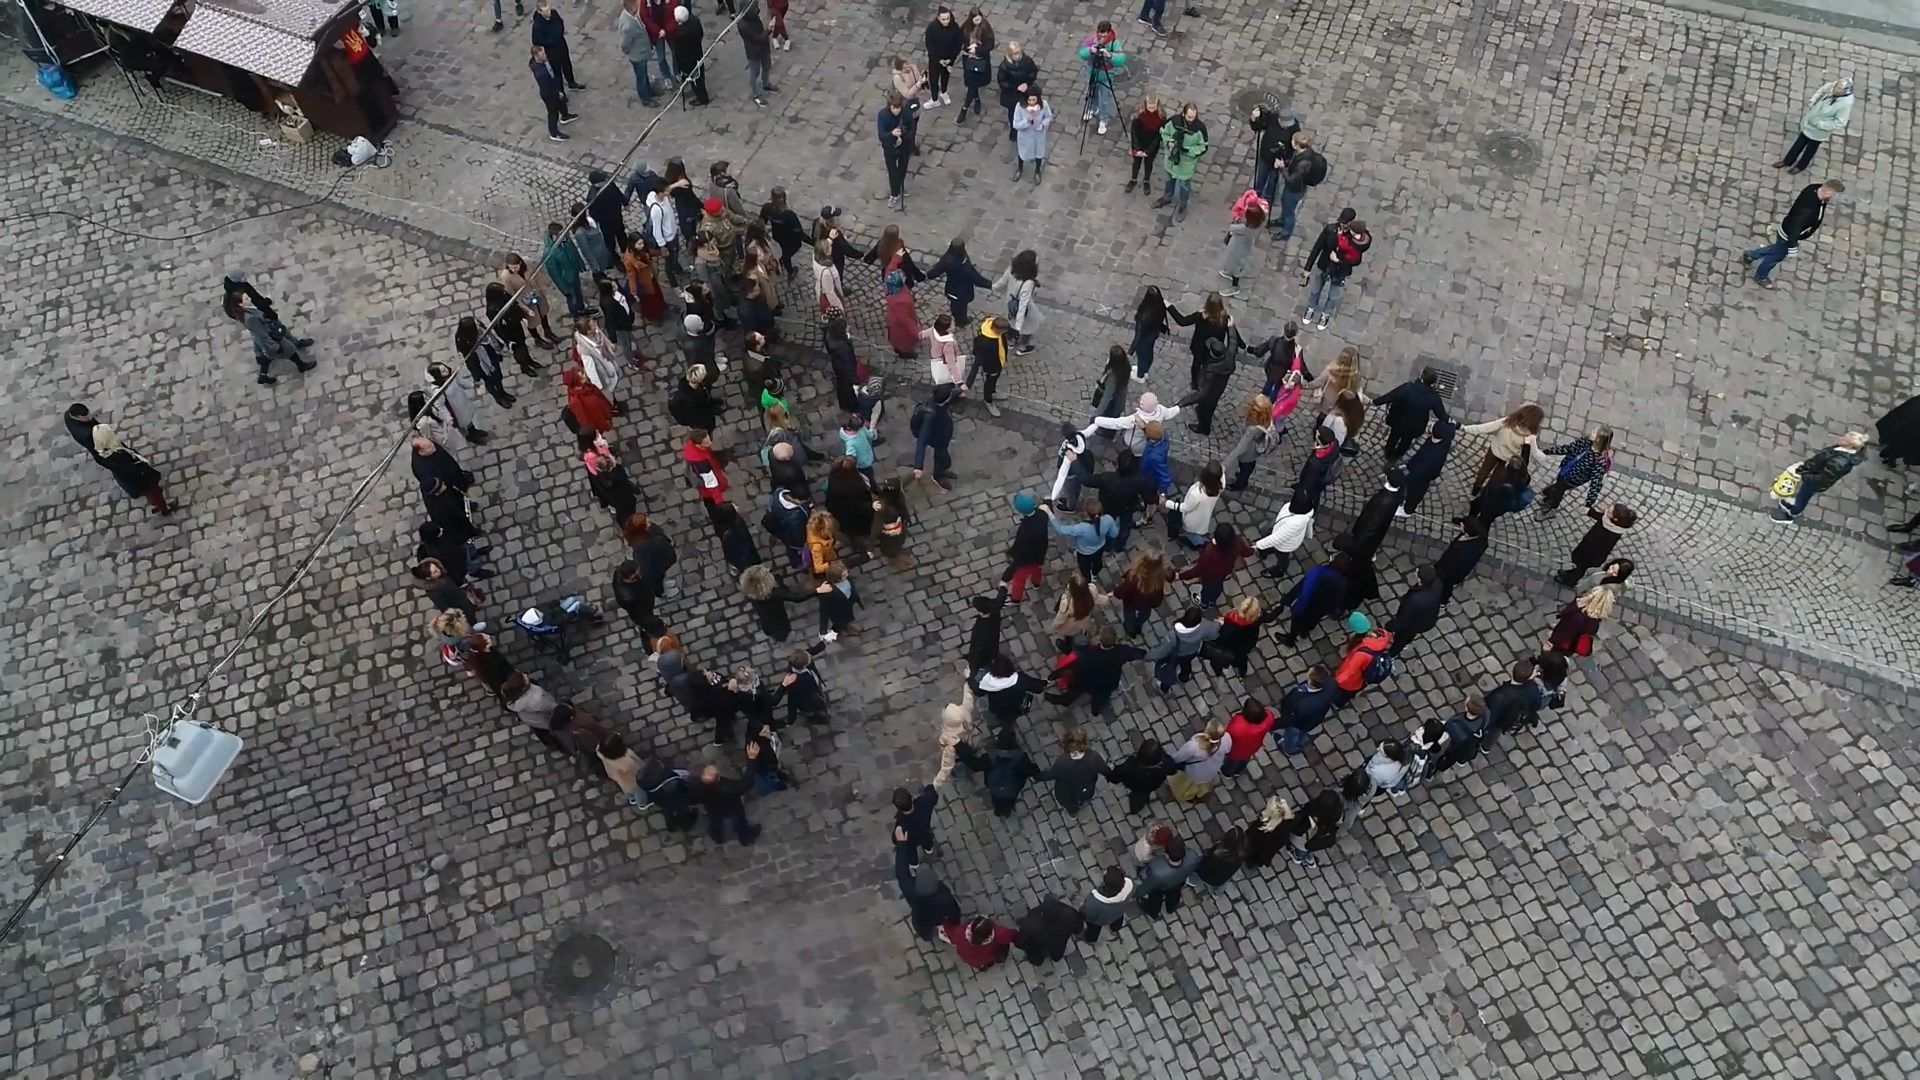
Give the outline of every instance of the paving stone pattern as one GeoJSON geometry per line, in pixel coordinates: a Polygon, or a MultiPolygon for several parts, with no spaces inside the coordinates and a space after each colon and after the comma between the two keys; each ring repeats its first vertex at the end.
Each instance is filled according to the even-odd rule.
{"type": "MultiPolygon", "coordinates": [[[[1205,19],[1175,17],[1180,36],[1156,40],[1120,20],[1134,62],[1119,91],[1129,105],[1147,89],[1200,104],[1215,133],[1189,220],[1178,222],[1120,194],[1123,136],[1081,138],[1068,104],[1046,184],[1011,187],[999,135],[930,111],[904,217],[884,212],[871,124],[891,52],[916,54],[929,5],[829,6],[795,13],[795,48],[776,59],[776,104],[763,112],[744,100],[735,41],[715,53],[715,106],[665,115],[642,158],[731,159],[751,194],[783,182],[803,209],[838,202],[863,236],[896,219],[924,255],[960,234],[990,271],[1024,245],[1042,252],[1043,349],[1019,363],[1004,384],[1033,413],[1072,416],[1145,281],[1190,304],[1213,285],[1224,207],[1244,179],[1248,139],[1232,107],[1263,99],[1295,107],[1323,137],[1335,169],[1303,207],[1303,233],[1256,275],[1232,306],[1251,333],[1271,332],[1301,298],[1294,272],[1318,221],[1350,203],[1370,219],[1378,239],[1335,325],[1308,346],[1316,364],[1347,343],[1359,347],[1376,391],[1429,361],[1461,374],[1460,413],[1479,419],[1530,397],[1547,406],[1556,439],[1604,421],[1622,433],[1618,493],[1644,512],[1642,596],[1677,617],[1904,683],[1920,668],[1910,594],[1882,587],[1891,567],[1884,525],[1914,511],[1900,475],[1870,464],[1824,497],[1797,531],[1767,523],[1763,488],[1781,467],[1910,394],[1915,325],[1897,286],[1915,271],[1904,231],[1918,73],[1911,55],[1646,4],[1515,6],[1479,2],[1437,12],[1376,0],[1332,10],[1208,6],[1205,19]],[[1789,136],[1804,90],[1837,69],[1854,73],[1862,94],[1852,127],[1819,161],[1850,184],[1816,243],[1783,269],[1775,293],[1741,285],[1734,256],[1778,218],[1798,184],[1763,166],[1789,136]]],[[[637,106],[612,27],[617,8],[603,2],[566,8],[585,90],[570,144],[549,144],[523,85],[522,23],[491,36],[484,13],[460,8],[427,11],[381,47],[413,111],[394,139],[398,166],[342,175],[325,161],[330,143],[261,146],[258,119],[177,90],[157,96],[99,76],[63,112],[278,183],[491,248],[526,248],[580,191],[583,168],[616,158],[653,114],[637,106]]],[[[1071,53],[1083,26],[1108,12],[1060,3],[989,10],[1002,40],[1023,39],[1055,87],[1078,79],[1071,53]]],[[[1571,520],[1504,531],[1508,557],[1545,572],[1576,526],[1571,520]]],[[[49,100],[17,62],[10,97],[43,108],[49,100]]],[[[1198,461],[1221,446],[1181,445],[1181,456],[1198,461]]]]}
{"type": "MultiPolygon", "coordinates": [[[[790,757],[806,786],[753,805],[766,834],[752,850],[670,836],[538,746],[431,655],[403,568],[418,510],[404,469],[377,488],[284,609],[211,690],[204,713],[247,737],[248,750],[209,803],[190,809],[138,782],[66,869],[15,942],[0,980],[0,1070],[11,1076],[1085,1076],[1889,1076],[1915,1073],[1916,1019],[1903,973],[1914,963],[1910,703],[1852,679],[1837,687],[1781,653],[1738,659],[1718,638],[1674,633],[1633,614],[1575,671],[1568,707],[1462,776],[1375,810],[1320,871],[1273,870],[1040,971],[1013,964],[976,976],[907,933],[885,855],[886,791],[932,772],[932,737],[965,635],[964,598],[997,576],[1011,522],[1006,492],[1045,483],[1053,463],[1041,416],[995,426],[970,413],[961,421],[956,492],[916,491],[911,571],[861,571],[866,630],[822,660],[841,703],[831,731],[797,735],[790,757]],[[557,944],[586,934],[615,950],[606,984],[567,995],[548,966],[557,944]]],[[[144,240],[48,218],[19,224],[0,292],[9,380],[3,685],[6,896],[18,896],[138,745],[139,713],[161,710],[311,542],[396,431],[398,404],[486,273],[458,252],[310,208],[183,240],[144,240]],[[244,337],[214,309],[214,281],[241,264],[317,344],[318,370],[257,388],[244,337]],[[183,511],[151,519],[70,445],[57,414],[70,399],[87,399],[160,465],[183,511]]],[[[1542,636],[1560,595],[1490,566],[1385,685],[1292,762],[1271,750],[1203,807],[1150,810],[1193,838],[1245,820],[1269,791],[1303,800],[1382,738],[1449,706],[1542,636]]],[[[511,376],[517,407],[483,409],[496,442],[471,452],[501,575],[488,585],[491,617],[575,588],[599,597],[621,551],[569,461],[552,382],[511,376]]],[[[0,115],[0,139],[16,149],[0,216],[85,201],[106,225],[171,235],[275,207],[271,200],[47,122],[0,115]]],[[[993,819],[973,780],[960,779],[939,806],[940,869],[968,908],[1013,916],[1047,890],[1074,897],[1144,829],[1109,791],[1073,822],[1032,793],[1013,820],[993,819]]],[[[615,435],[684,560],[668,618],[707,664],[777,662],[723,576],[670,456],[656,368],[615,435]]],[[[634,635],[615,617],[564,670],[503,631],[502,646],[546,683],[687,764],[718,757],[645,672],[634,635]]],[[[1247,692],[1270,695],[1336,644],[1323,635],[1294,650],[1268,643],[1242,686],[1206,675],[1165,697],[1130,689],[1120,719],[1092,727],[1097,750],[1119,755],[1137,730],[1176,740],[1247,692]]],[[[1041,612],[1010,615],[1009,646],[1029,667],[1045,661],[1041,612]]],[[[1035,753],[1051,754],[1060,718],[1044,705],[1021,727],[1035,753]]],[[[1250,529],[1274,513],[1271,488],[1222,511],[1250,529]]],[[[1420,547],[1395,540],[1382,577],[1395,595],[1420,547]]],[[[798,407],[815,426],[829,407],[809,374],[798,407]]],[[[745,464],[734,470],[743,506],[766,490],[745,464]]],[[[896,417],[883,466],[897,466],[905,436],[896,417]]],[[[1242,574],[1234,590],[1277,586],[1242,574]]]]}

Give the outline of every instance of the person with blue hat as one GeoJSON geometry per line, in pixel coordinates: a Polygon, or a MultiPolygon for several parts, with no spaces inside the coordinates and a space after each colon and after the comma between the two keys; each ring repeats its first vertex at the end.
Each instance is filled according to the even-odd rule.
{"type": "Polygon", "coordinates": [[[1041,511],[1036,497],[1025,491],[1012,496],[1011,503],[1020,521],[1008,552],[1008,568],[1003,575],[1011,599],[1017,603],[1022,601],[1028,584],[1037,585],[1041,580],[1048,549],[1050,529],[1048,515],[1041,511]]]}

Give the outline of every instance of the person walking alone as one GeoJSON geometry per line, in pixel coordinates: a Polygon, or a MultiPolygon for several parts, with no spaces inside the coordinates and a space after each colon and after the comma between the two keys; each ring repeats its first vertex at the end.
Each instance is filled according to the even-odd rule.
{"type": "Polygon", "coordinates": [[[741,41],[748,71],[749,94],[756,106],[764,108],[767,104],[766,96],[778,90],[770,81],[772,41],[769,32],[762,21],[756,4],[751,4],[735,25],[741,41]]]}
{"type": "Polygon", "coordinates": [[[1776,266],[1796,251],[1800,243],[1812,237],[1822,224],[1827,205],[1834,195],[1845,192],[1845,186],[1840,180],[1828,180],[1818,185],[1809,185],[1802,189],[1782,222],[1775,230],[1776,238],[1766,245],[1744,252],[1741,258],[1743,266],[1754,264],[1754,281],[1763,287],[1772,288],[1771,275],[1776,266]]]}
{"type": "Polygon", "coordinates": [[[65,413],[65,426],[76,442],[89,453],[95,463],[106,469],[129,497],[145,498],[158,515],[167,516],[175,511],[164,492],[160,475],[148,460],[123,443],[112,428],[95,418],[86,405],[75,402],[65,413]]]}
{"type": "Polygon", "coordinates": [[[1200,160],[1209,148],[1207,126],[1200,119],[1197,105],[1189,103],[1183,105],[1180,115],[1162,128],[1162,143],[1166,180],[1161,197],[1152,204],[1156,209],[1174,205],[1176,217],[1183,219],[1192,195],[1192,182],[1200,160]]]}
{"type": "Polygon", "coordinates": [[[1791,524],[1796,522],[1813,496],[1825,491],[1846,476],[1863,457],[1868,438],[1861,432],[1848,432],[1840,438],[1835,446],[1820,451],[1787,469],[1774,483],[1773,492],[1776,497],[1776,505],[1769,516],[1778,524],[1791,524]]]}
{"type": "Polygon", "coordinates": [[[1854,104],[1853,83],[1851,77],[1843,77],[1819,86],[1810,97],[1801,117],[1799,135],[1786,153],[1773,167],[1777,169],[1786,168],[1790,174],[1798,174],[1808,167],[1824,142],[1847,127],[1854,104]]]}

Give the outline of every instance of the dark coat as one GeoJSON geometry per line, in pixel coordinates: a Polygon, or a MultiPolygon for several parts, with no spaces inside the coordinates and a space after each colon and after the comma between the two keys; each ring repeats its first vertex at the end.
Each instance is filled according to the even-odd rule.
{"type": "Polygon", "coordinates": [[[1050,894],[1018,921],[1016,942],[1028,962],[1037,963],[1062,958],[1074,936],[1078,934],[1084,925],[1084,919],[1079,910],[1050,894]]]}
{"type": "Polygon", "coordinates": [[[1397,610],[1387,623],[1386,628],[1393,636],[1396,645],[1404,647],[1409,642],[1432,629],[1436,625],[1446,598],[1446,584],[1437,580],[1431,585],[1412,589],[1403,597],[1397,610]]]}
{"type": "Polygon", "coordinates": [[[724,560],[736,573],[764,561],[744,517],[736,517],[720,538],[724,560]]]}
{"type": "Polygon", "coordinates": [[[1794,246],[1813,235],[1821,226],[1827,204],[1818,198],[1819,184],[1810,184],[1803,188],[1790,208],[1780,228],[1780,233],[1794,246]]]}
{"type": "Polygon", "coordinates": [[[1102,646],[1096,644],[1085,647],[1078,651],[1074,660],[1060,670],[1071,671],[1075,687],[1083,687],[1094,695],[1109,693],[1119,686],[1123,678],[1125,664],[1144,659],[1147,653],[1139,647],[1126,644],[1102,646]]]}
{"type": "Polygon", "coordinates": [[[959,56],[964,46],[964,32],[957,17],[944,26],[936,18],[927,27],[924,36],[927,53],[930,61],[936,64],[942,61],[952,61],[959,56]]]}
{"type": "Polygon", "coordinates": [[[704,33],[702,25],[697,16],[692,16],[684,23],[678,24],[669,36],[669,48],[674,69],[684,78],[691,78],[696,67],[700,63],[704,48],[704,33]]]}
{"type": "Polygon", "coordinates": [[[1098,754],[1089,750],[1077,759],[1063,753],[1041,776],[1052,781],[1055,798],[1061,807],[1073,814],[1089,803],[1095,795],[1099,781],[1107,771],[1106,763],[1098,754]]]}
{"type": "Polygon", "coordinates": [[[671,394],[668,401],[668,412],[675,422],[685,427],[711,431],[717,426],[722,404],[709,385],[693,386],[683,377],[678,386],[671,394]]]}
{"type": "Polygon", "coordinates": [[[1383,488],[1375,492],[1363,507],[1346,534],[1347,544],[1336,544],[1337,549],[1349,551],[1357,559],[1370,559],[1377,551],[1392,527],[1396,512],[1404,502],[1404,495],[1400,490],[1383,488]]]}
{"type": "Polygon", "coordinates": [[[746,59],[751,62],[770,63],[772,49],[769,31],[760,16],[757,5],[748,8],[736,25],[746,59]]]}
{"type": "Polygon", "coordinates": [[[991,288],[992,283],[971,261],[963,252],[957,258],[951,250],[943,255],[928,269],[926,276],[930,278],[946,277],[945,294],[949,300],[962,304],[970,304],[974,300],[977,289],[991,288]]]}
{"type": "Polygon", "coordinates": [[[1604,513],[1596,509],[1591,509],[1587,512],[1593,523],[1570,554],[1571,565],[1583,568],[1597,567],[1605,564],[1623,534],[1607,527],[1604,513]]]}
{"type": "Polygon", "coordinates": [[[811,591],[784,588],[778,588],[768,599],[751,601],[760,631],[773,641],[786,641],[791,632],[791,622],[787,609],[788,605],[816,600],[821,594],[811,591]]]}
{"type": "Polygon", "coordinates": [[[1450,543],[1435,564],[1436,573],[1441,581],[1450,587],[1457,586],[1471,575],[1486,550],[1487,541],[1484,535],[1479,537],[1458,537],[1450,543]]]}
{"type": "Polygon", "coordinates": [[[412,471],[423,495],[433,490],[437,482],[455,491],[464,492],[473,482],[473,475],[461,467],[456,459],[443,448],[437,447],[432,453],[425,455],[410,450],[412,471]]]}
{"type": "Polygon", "coordinates": [[[1158,790],[1172,773],[1181,768],[1173,762],[1171,756],[1163,752],[1157,761],[1150,763],[1137,751],[1109,768],[1104,777],[1109,781],[1119,784],[1132,792],[1147,794],[1158,790]]]}
{"type": "Polygon", "coordinates": [[[1386,407],[1386,422],[1389,429],[1397,433],[1416,433],[1424,430],[1432,418],[1450,419],[1442,399],[1437,391],[1415,379],[1406,381],[1374,399],[1373,407],[1386,407]]]}
{"type": "Polygon", "coordinates": [[[1002,59],[997,74],[1000,102],[1003,108],[1014,106],[1024,100],[1025,94],[1017,88],[1024,84],[1030,87],[1038,83],[1039,71],[1036,63],[1030,55],[1023,55],[1019,60],[1002,59]]]}
{"type": "Polygon", "coordinates": [[[1010,567],[1043,565],[1046,559],[1051,531],[1049,515],[1037,509],[1021,519],[1007,556],[1010,567]]]}

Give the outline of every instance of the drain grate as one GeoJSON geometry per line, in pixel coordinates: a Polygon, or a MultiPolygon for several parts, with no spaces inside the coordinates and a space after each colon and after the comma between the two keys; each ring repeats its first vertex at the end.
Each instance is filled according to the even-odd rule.
{"type": "Polygon", "coordinates": [[[607,939],[591,934],[577,934],[559,942],[551,955],[547,970],[547,981],[550,988],[561,997],[576,998],[588,997],[607,987],[613,978],[615,967],[615,951],[607,939]]]}
{"type": "Polygon", "coordinates": [[[1416,38],[1416,33],[1412,28],[1401,26],[1393,26],[1382,32],[1382,39],[1392,45],[1405,45],[1412,44],[1416,38]]]}
{"type": "Polygon", "coordinates": [[[1521,175],[1531,172],[1540,162],[1540,148],[1532,138],[1519,132],[1508,130],[1495,130],[1479,139],[1478,148],[1482,159],[1502,171],[1512,175],[1521,175]]]}
{"type": "Polygon", "coordinates": [[[1438,378],[1434,389],[1443,400],[1453,400],[1461,382],[1461,373],[1426,360],[1426,365],[1432,368],[1438,378]]]}

